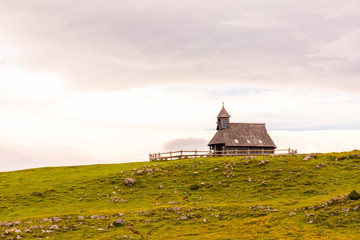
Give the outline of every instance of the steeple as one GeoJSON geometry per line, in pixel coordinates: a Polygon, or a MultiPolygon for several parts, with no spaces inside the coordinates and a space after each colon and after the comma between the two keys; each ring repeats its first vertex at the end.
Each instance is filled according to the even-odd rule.
{"type": "Polygon", "coordinates": [[[217,117],[218,118],[230,118],[230,116],[224,107],[224,101],[222,104],[222,108],[220,112],[217,117]]]}
{"type": "Polygon", "coordinates": [[[224,102],[223,101],[223,105],[221,110],[217,117],[217,130],[224,129],[228,128],[229,126],[229,122],[230,124],[229,120],[230,116],[226,110],[224,106],[224,102]]]}

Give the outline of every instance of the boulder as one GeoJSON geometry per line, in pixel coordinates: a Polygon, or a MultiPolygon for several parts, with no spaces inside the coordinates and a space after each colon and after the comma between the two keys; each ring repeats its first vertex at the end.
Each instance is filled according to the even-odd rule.
{"type": "Polygon", "coordinates": [[[115,220],[114,220],[113,224],[116,228],[118,226],[122,226],[126,225],[126,221],[122,219],[117,219],[115,220]]]}
{"type": "Polygon", "coordinates": [[[136,173],[139,175],[141,175],[145,173],[145,171],[143,170],[138,170],[136,173]]]}
{"type": "Polygon", "coordinates": [[[124,183],[125,185],[130,186],[131,186],[135,184],[136,180],[132,178],[125,178],[124,183]]]}

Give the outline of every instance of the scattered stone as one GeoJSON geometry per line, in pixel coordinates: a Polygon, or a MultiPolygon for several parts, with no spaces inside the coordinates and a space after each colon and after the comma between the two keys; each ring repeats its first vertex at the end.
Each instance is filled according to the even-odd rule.
{"type": "Polygon", "coordinates": [[[53,231],[51,230],[45,230],[45,232],[49,234],[53,233],[53,231]]]}
{"type": "Polygon", "coordinates": [[[194,172],[193,174],[198,174],[198,172],[194,172]]]}
{"type": "Polygon", "coordinates": [[[318,169],[325,166],[325,164],[324,163],[320,163],[320,164],[315,166],[316,169],[318,169]]]}
{"type": "Polygon", "coordinates": [[[93,215],[89,217],[91,218],[89,219],[105,219],[106,217],[107,216],[99,215],[93,215]]]}
{"type": "Polygon", "coordinates": [[[291,212],[289,215],[289,216],[296,215],[296,212],[291,212]]]}
{"type": "Polygon", "coordinates": [[[162,189],[165,187],[162,185],[160,185],[159,188],[162,189]]]}
{"type": "Polygon", "coordinates": [[[59,217],[53,217],[53,221],[57,222],[63,220],[59,217]]]}
{"type": "Polygon", "coordinates": [[[28,233],[33,231],[32,230],[27,228],[26,227],[23,231],[24,233],[28,233]]]}
{"type": "Polygon", "coordinates": [[[126,221],[122,219],[118,219],[114,220],[113,224],[115,227],[122,226],[126,225],[126,221]]]}
{"type": "Polygon", "coordinates": [[[253,181],[252,180],[249,176],[248,181],[249,182],[253,181]]]}
{"type": "Polygon", "coordinates": [[[85,216],[78,216],[78,219],[85,219],[85,216]]]}
{"type": "Polygon", "coordinates": [[[136,180],[132,178],[125,178],[124,183],[125,185],[130,186],[131,186],[135,184],[136,180]]]}
{"type": "Polygon", "coordinates": [[[21,239],[23,238],[19,235],[17,235],[16,239],[21,239]]]}
{"type": "Polygon", "coordinates": [[[56,230],[60,228],[56,225],[51,225],[49,228],[49,229],[54,230],[56,230]]]}
{"type": "Polygon", "coordinates": [[[267,185],[269,183],[265,181],[262,181],[263,186],[264,185],[267,185]]]}
{"type": "Polygon", "coordinates": [[[182,209],[179,207],[174,207],[173,210],[175,212],[180,211],[182,209]]]}
{"type": "Polygon", "coordinates": [[[168,204],[177,204],[177,202],[175,201],[169,201],[168,204]]]}
{"type": "Polygon", "coordinates": [[[104,231],[104,229],[102,228],[98,228],[98,231],[104,231]]]}
{"type": "Polygon", "coordinates": [[[265,161],[263,160],[261,160],[261,162],[257,164],[257,166],[264,165],[265,165],[265,161]]]}
{"type": "Polygon", "coordinates": [[[183,216],[178,218],[181,220],[185,220],[189,218],[187,216],[183,216]]]}
{"type": "Polygon", "coordinates": [[[21,224],[21,221],[14,221],[13,223],[13,227],[14,226],[21,224]]]}
{"type": "Polygon", "coordinates": [[[204,217],[203,222],[205,222],[205,223],[209,221],[209,220],[205,218],[204,217]]]}
{"type": "Polygon", "coordinates": [[[145,171],[143,170],[138,170],[136,173],[139,175],[141,175],[145,173],[145,171]]]}

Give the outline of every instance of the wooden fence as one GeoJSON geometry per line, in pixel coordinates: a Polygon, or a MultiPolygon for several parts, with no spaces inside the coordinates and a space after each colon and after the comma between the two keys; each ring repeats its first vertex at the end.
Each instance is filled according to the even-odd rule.
{"type": "Polygon", "coordinates": [[[256,150],[234,150],[212,151],[183,151],[183,150],[171,152],[157,153],[149,154],[149,161],[160,161],[173,160],[191,158],[208,157],[212,157],[235,156],[252,156],[259,155],[282,154],[287,154],[291,155],[297,153],[297,151],[289,148],[287,149],[265,150],[264,149],[256,150]]]}

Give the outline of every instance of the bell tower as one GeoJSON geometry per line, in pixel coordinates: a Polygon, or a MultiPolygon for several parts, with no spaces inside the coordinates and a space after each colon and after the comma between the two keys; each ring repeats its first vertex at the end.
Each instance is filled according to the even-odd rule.
{"type": "Polygon", "coordinates": [[[225,110],[224,106],[224,102],[221,104],[223,105],[221,110],[217,117],[217,130],[225,129],[229,127],[229,122],[230,124],[229,120],[230,116],[226,110],[225,110]]]}

